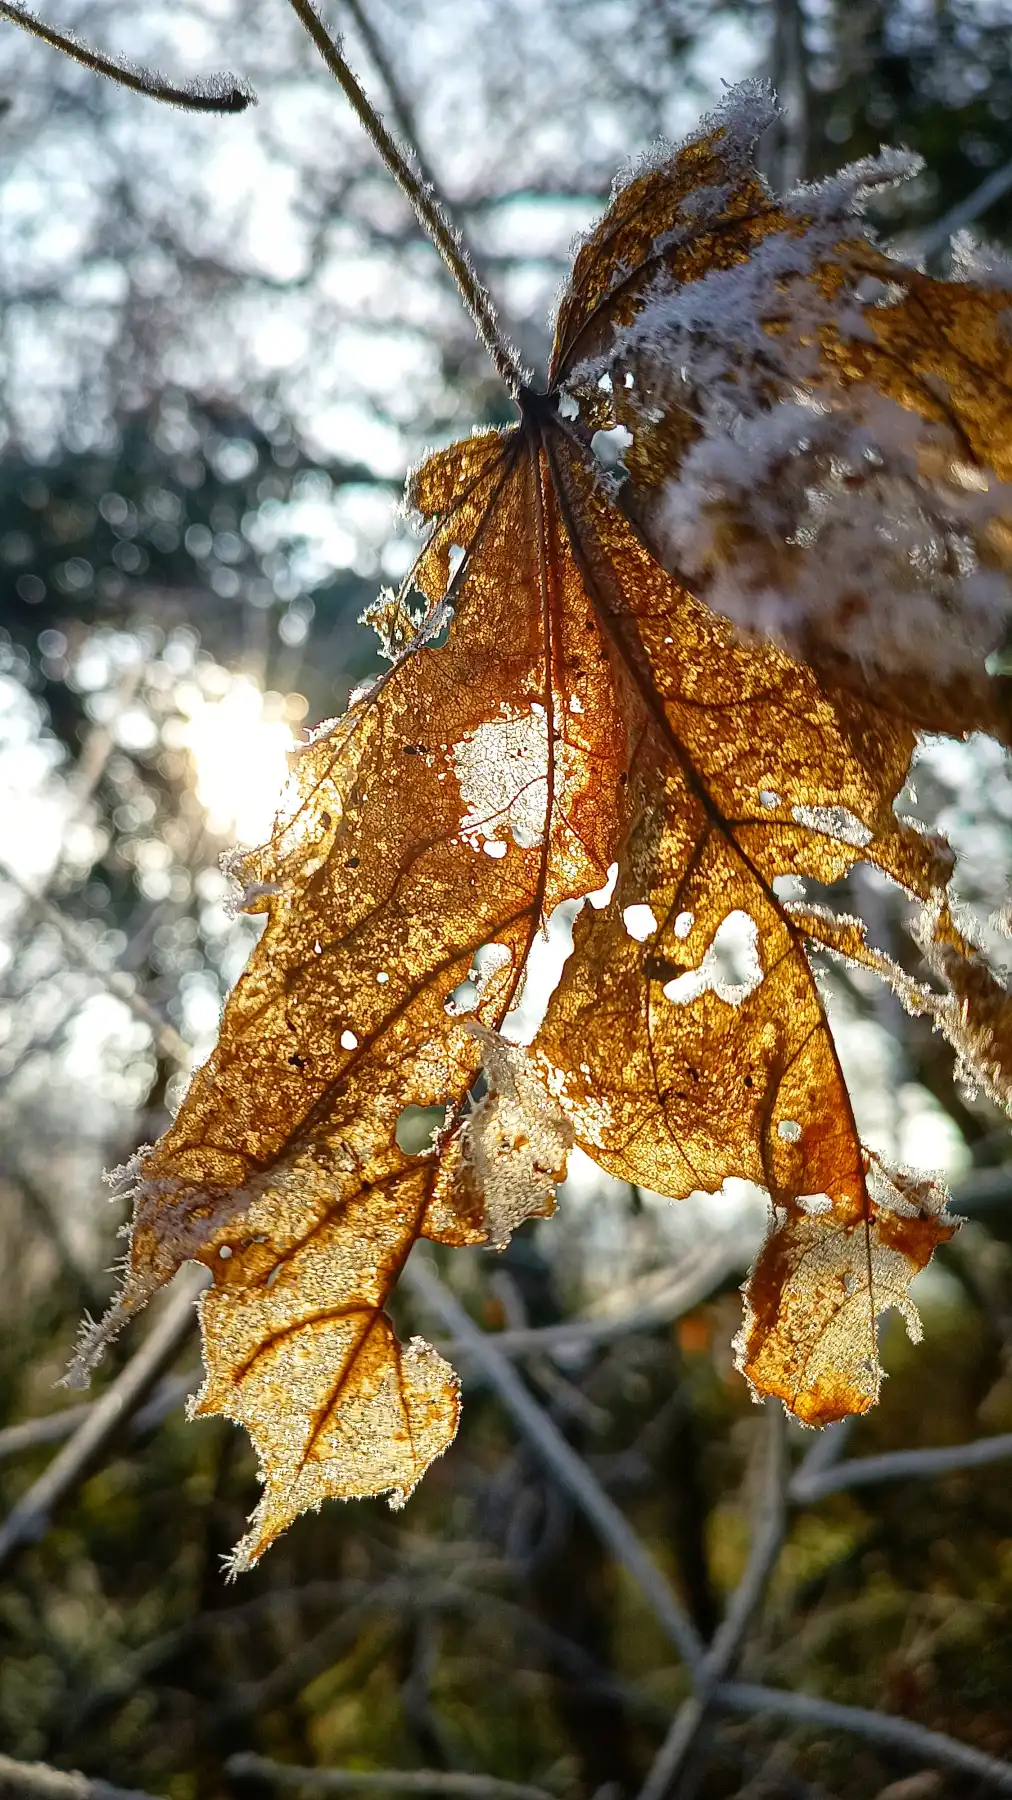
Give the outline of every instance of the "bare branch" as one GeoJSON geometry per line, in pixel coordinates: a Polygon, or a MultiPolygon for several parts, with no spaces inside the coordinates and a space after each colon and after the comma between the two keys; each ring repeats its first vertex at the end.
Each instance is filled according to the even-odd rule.
{"type": "Polygon", "coordinates": [[[1012,1793],[1012,1765],[918,1724],[869,1709],[846,1706],[813,1696],[749,1684],[732,1683],[719,1686],[711,1696],[714,1706],[747,1714],[771,1714],[787,1718],[798,1724],[826,1727],[848,1733],[902,1752],[937,1767],[948,1767],[987,1782],[1000,1792],[1012,1793]]]}
{"type": "Polygon", "coordinates": [[[65,949],[76,964],[90,973],[149,1029],[159,1050],[185,1070],[189,1065],[190,1051],[184,1040],[144,997],[135,991],[129,978],[119,971],[106,967],[96,955],[84,936],[43,893],[34,890],[5,862],[1,867],[3,876],[12,883],[32,906],[57,932],[65,949]]]}
{"type": "MultiPolygon", "coordinates": [[[[72,1435],[101,1401],[93,1400],[71,1405],[50,1414],[17,1423],[0,1430],[0,1460],[4,1460],[48,1444],[59,1442],[72,1435]]],[[[158,1384],[148,1400],[131,1420],[131,1431],[136,1434],[151,1430],[176,1406],[180,1404],[199,1385],[199,1374],[166,1378],[158,1384]]]]}
{"type": "Polygon", "coordinates": [[[53,47],[57,48],[88,69],[111,79],[119,85],[148,97],[192,111],[220,113],[239,113],[256,104],[256,95],[243,79],[231,73],[219,73],[178,84],[172,82],[158,71],[132,65],[124,60],[95,50],[72,33],[58,31],[15,0],[0,0],[0,17],[6,18],[53,47]]]}
{"type": "Polygon", "coordinates": [[[90,1413],[95,1402],[82,1402],[47,1415],[26,1420],[0,1430],[0,1460],[4,1460],[45,1445],[61,1441],[72,1434],[90,1413]]]}
{"type": "Polygon", "coordinates": [[[94,1403],[68,1443],[17,1503],[0,1528],[0,1568],[4,1567],[16,1551],[43,1536],[54,1508],[85,1479],[96,1457],[125,1422],[137,1411],[154,1384],[191,1332],[195,1320],[194,1302],[206,1282],[206,1271],[188,1269],[179,1276],[158,1319],[137,1352],[99,1400],[94,1403]]]}
{"type": "Polygon", "coordinates": [[[793,1477],[789,1490],[789,1498],[801,1497],[795,1492],[807,1482],[819,1480],[824,1473],[837,1464],[845,1451],[857,1421],[853,1414],[829,1425],[816,1434],[793,1477]]]}
{"type": "Polygon", "coordinates": [[[526,380],[516,352],[502,337],[490,297],[476,275],[473,260],[433,190],[388,131],[343,56],[337,41],[328,32],[310,0],[290,0],[291,6],[348,99],[367,134],[387,168],[408,199],[427,236],[445,263],[473,320],[479,338],[505,388],[516,399],[526,380]]]}
{"type": "Polygon", "coordinates": [[[303,1787],[322,1794],[360,1791],[417,1794],[447,1794],[462,1800],[553,1800],[545,1789],[479,1774],[425,1770],[404,1771],[400,1770],[376,1771],[316,1769],[285,1765],[251,1753],[241,1753],[230,1756],[226,1764],[227,1773],[234,1778],[254,1778],[285,1787],[303,1787]]]}
{"type": "Polygon", "coordinates": [[[689,1668],[696,1672],[702,1664],[703,1646],[694,1627],[665,1578],[626,1519],[579,1456],[528,1391],[510,1363],[496,1347],[495,1339],[484,1335],[439,1277],[430,1260],[416,1254],[408,1261],[403,1279],[419,1301],[439,1318],[467,1350],[539,1456],[589,1520],[611,1552],[636,1581],[659,1623],[689,1668]]]}
{"type": "Polygon", "coordinates": [[[786,1519],[785,1491],[786,1457],[785,1422],[781,1403],[769,1399],[765,1403],[768,1426],[762,1501],[746,1568],[697,1675],[694,1693],[680,1706],[640,1794],[640,1800],[661,1800],[683,1767],[708,1710],[713,1688],[736,1660],[750,1622],[777,1561],[784,1538],[786,1519]]]}
{"type": "Polygon", "coordinates": [[[420,174],[426,184],[435,189],[436,185],[434,174],[422,147],[412,110],[403,91],[384,44],[360,0],[343,0],[386,90],[391,113],[403,141],[411,149],[420,174]]]}
{"type": "Polygon", "coordinates": [[[955,233],[971,224],[985,211],[1012,188],[1012,160],[995,170],[992,170],[968,196],[954,206],[919,237],[916,244],[922,256],[927,257],[944,248],[955,233]]]}
{"type": "MultiPolygon", "coordinates": [[[[700,1304],[729,1275],[745,1271],[749,1258],[739,1234],[727,1234],[705,1245],[694,1257],[687,1257],[663,1292],[653,1300],[612,1316],[583,1318],[544,1327],[514,1328],[487,1335],[498,1351],[512,1358],[534,1353],[562,1356],[620,1340],[627,1336],[667,1325],[700,1304]]],[[[467,1347],[452,1340],[437,1347],[464,1352],[467,1347]]]]}
{"type": "Polygon", "coordinates": [[[791,1501],[797,1504],[811,1504],[832,1493],[893,1480],[924,1478],[984,1466],[1012,1458],[1012,1432],[957,1445],[889,1452],[865,1458],[850,1459],[823,1472],[806,1472],[803,1465],[791,1483],[789,1493],[791,1501]]]}
{"type": "Polygon", "coordinates": [[[141,1790],[127,1790],[98,1779],[92,1779],[76,1771],[62,1771],[41,1763],[23,1763],[0,1753],[0,1792],[6,1795],[22,1795],[41,1800],[152,1800],[141,1790]]]}

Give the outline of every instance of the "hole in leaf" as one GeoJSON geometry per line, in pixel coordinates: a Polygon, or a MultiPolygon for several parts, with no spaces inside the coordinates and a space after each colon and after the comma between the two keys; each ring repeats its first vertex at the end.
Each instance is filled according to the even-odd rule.
{"type": "Polygon", "coordinates": [[[591,439],[591,451],[598,463],[608,471],[623,470],[623,456],[633,443],[632,433],[624,426],[620,424],[605,430],[600,430],[594,433],[591,439]]]}
{"type": "Polygon", "coordinates": [[[341,1031],[340,1040],[341,1047],[346,1050],[355,1050],[358,1046],[358,1040],[354,1032],[349,1029],[341,1031]]]}
{"type": "Polygon", "coordinates": [[[471,977],[477,984],[479,989],[495,975],[512,964],[513,958],[508,946],[494,941],[480,946],[474,955],[471,977]]]}
{"type": "Polygon", "coordinates": [[[652,909],[647,903],[627,905],[623,910],[623,920],[628,936],[639,942],[643,942],[657,930],[657,920],[652,909]]]}
{"type": "Polygon", "coordinates": [[[614,892],[618,874],[618,862],[613,862],[609,867],[604,885],[599,889],[588,893],[586,898],[595,910],[602,910],[609,904],[614,892]]]}
{"type": "Polygon", "coordinates": [[[677,1004],[689,1004],[709,989],[728,1004],[739,1005],[761,982],[763,973],[758,954],[758,928],[750,915],[735,909],[721,922],[698,967],[667,981],[662,990],[665,997],[677,1004]]]}
{"type": "Polygon", "coordinates": [[[444,1010],[451,1016],[457,1016],[473,1011],[477,1003],[479,991],[478,983],[471,979],[465,979],[447,997],[444,1003],[444,1010]]]}
{"type": "Polygon", "coordinates": [[[800,1124],[793,1120],[784,1120],[779,1123],[777,1128],[779,1137],[786,1142],[795,1143],[800,1139],[802,1132],[800,1124]]]}
{"type": "Polygon", "coordinates": [[[822,1193],[817,1193],[798,1196],[797,1204],[802,1211],[811,1216],[818,1216],[832,1211],[832,1201],[828,1194],[822,1193]]]}
{"type": "Polygon", "coordinates": [[[405,1154],[412,1155],[424,1154],[431,1149],[434,1138],[445,1122],[446,1106],[425,1107],[410,1104],[402,1109],[395,1126],[395,1135],[398,1146],[405,1154]]]}

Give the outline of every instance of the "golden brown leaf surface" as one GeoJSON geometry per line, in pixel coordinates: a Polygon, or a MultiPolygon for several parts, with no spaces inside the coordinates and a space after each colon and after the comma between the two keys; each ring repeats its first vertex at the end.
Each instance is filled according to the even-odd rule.
{"type": "MultiPolygon", "coordinates": [[[[925,530],[948,530],[950,497],[1007,474],[1008,360],[995,293],[918,278],[890,263],[887,301],[864,304],[856,288],[886,267],[842,202],[774,205],[748,158],[757,89],[688,145],[628,182],[580,253],[559,315],[550,394],[524,394],[518,427],[476,436],[424,462],[408,493],[432,531],[403,599],[377,607],[393,666],[300,753],[272,842],[240,863],[248,908],[267,913],[266,929],[224,1013],[219,1042],[166,1135],[128,1174],[136,1212],[127,1284],[103,1338],[187,1257],[204,1260],[215,1278],[201,1311],[207,1377],[196,1410],[226,1413],[251,1431],[267,1484],[237,1565],[249,1564],[298,1513],[329,1495],[408,1493],[457,1428],[456,1378],[430,1347],[398,1345],[385,1305],[415,1242],[502,1244],[525,1217],[548,1212],[572,1140],[611,1172],[677,1198],[739,1175],[769,1190],[774,1222],[749,1284],[739,1355],[750,1381],[814,1424],[867,1408],[878,1393],[876,1317],[890,1305],[910,1316],[908,1282],[954,1227],[935,1188],[882,1170],[861,1145],[812,963],[812,942],[893,975],[855,924],[791,906],[776,886],[788,874],[828,885],[868,860],[935,911],[924,942],[939,985],[905,989],[1007,1093],[1009,1003],[941,908],[948,861],[894,814],[918,728],[1002,730],[1003,697],[982,666],[927,682],[898,662],[903,621],[863,657],[841,635],[839,615],[768,631],[760,614],[732,622],[705,604],[727,566],[785,601],[808,579],[802,551],[726,503],[699,595],[667,553],[662,502],[702,444],[731,455],[664,361],[668,340],[706,349],[739,271],[758,310],[739,352],[749,431],[809,383],[813,414],[862,445],[877,425],[910,438],[896,483],[925,530]],[[519,995],[529,949],[557,904],[601,888],[613,861],[620,867],[611,901],[580,915],[572,954],[529,1053],[497,1035],[519,995]],[[590,436],[617,423],[631,430],[624,489],[600,471],[590,436]],[[409,1155],[397,1139],[405,1107],[447,1108],[432,1149],[409,1155]],[[717,954],[732,914],[750,947],[750,967],[730,986],[717,954]],[[425,603],[416,642],[403,650],[413,589],[425,603]],[[790,348],[797,380],[785,399],[782,362],[790,348]],[[484,1065],[488,1093],[476,1106],[468,1098],[484,1065]]],[[[958,636],[960,588],[928,572],[912,600],[958,636]]],[[[861,505],[891,504],[895,490],[873,464],[859,471],[861,505]]],[[[999,493],[978,534],[1001,570],[999,493]]],[[[888,545],[868,581],[892,582],[901,563],[888,545]]]]}

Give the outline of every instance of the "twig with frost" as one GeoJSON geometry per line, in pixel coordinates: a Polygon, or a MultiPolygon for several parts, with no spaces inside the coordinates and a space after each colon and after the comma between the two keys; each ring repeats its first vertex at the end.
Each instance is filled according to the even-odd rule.
{"type": "Polygon", "coordinates": [[[794,1504],[810,1505],[833,1493],[896,1480],[926,1478],[1012,1460],[1012,1432],[961,1444],[883,1453],[865,1458],[850,1459],[824,1471],[800,1469],[790,1484],[789,1497],[794,1504]]]}
{"type": "Polygon", "coordinates": [[[237,113],[256,103],[255,93],[242,78],[227,72],[175,84],[159,71],[132,64],[125,59],[98,51],[71,32],[58,30],[41,19],[31,9],[12,0],[0,0],[0,17],[16,24],[93,72],[106,76],[127,89],[184,109],[198,112],[237,113]]]}
{"type": "Polygon", "coordinates": [[[437,183],[428,158],[423,149],[412,108],[404,92],[382,39],[361,0],[341,0],[351,17],[370,58],[385,88],[391,113],[408,155],[412,155],[425,184],[436,192],[437,183]]]}
{"type": "Polygon", "coordinates": [[[857,1422],[856,1415],[851,1415],[829,1425],[816,1435],[795,1472],[789,1490],[789,1495],[793,1496],[796,1484],[804,1485],[807,1481],[818,1479],[841,1459],[857,1422]]]}
{"type": "Polygon", "coordinates": [[[694,1681],[694,1692],[681,1705],[645,1781],[638,1800],[661,1800],[684,1766],[708,1710],[714,1687],[733,1665],[777,1561],[784,1539],[786,1524],[786,1440],[784,1412],[779,1401],[765,1401],[766,1420],[765,1467],[760,1502],[746,1567],[694,1681]]]}
{"type": "MultiPolygon", "coordinates": [[[[702,1302],[727,1275],[745,1267],[739,1240],[719,1239],[682,1270],[678,1279],[652,1304],[612,1317],[579,1319],[550,1326],[509,1329],[496,1333],[491,1340],[500,1356],[519,1359],[535,1353],[563,1359],[674,1322],[702,1302]]],[[[99,1402],[86,1401],[60,1411],[0,1429],[0,1460],[61,1440],[70,1435],[99,1402]]],[[[194,1387],[197,1377],[181,1376],[165,1381],[132,1424],[135,1431],[148,1430],[194,1387]]],[[[467,1360],[470,1343],[454,1337],[433,1337],[434,1346],[443,1354],[467,1360]]],[[[828,1432],[817,1441],[816,1448],[828,1440],[828,1432]]]]}
{"type": "MultiPolygon", "coordinates": [[[[495,1334],[491,1340],[499,1354],[512,1359],[534,1354],[563,1358],[674,1322],[707,1298],[715,1285],[744,1265],[739,1240],[719,1239],[688,1265],[663,1295],[650,1305],[612,1317],[580,1319],[551,1326],[509,1329],[495,1334]]],[[[58,1411],[0,1429],[0,1461],[66,1438],[88,1417],[99,1401],[85,1401],[58,1411]]],[[[194,1388],[198,1377],[183,1375],[164,1380],[130,1426],[137,1434],[151,1429],[194,1388]]],[[[441,1353],[467,1360],[469,1343],[453,1337],[432,1340],[441,1353]]],[[[830,1439],[832,1428],[816,1441],[815,1450],[830,1439]]]]}
{"type": "Polygon", "coordinates": [[[472,319],[478,337],[508,393],[515,399],[525,384],[525,374],[516,351],[501,333],[492,299],[477,276],[473,259],[459,231],[452,225],[437,194],[415,162],[415,167],[394,140],[342,54],[339,42],[330,35],[311,0],[290,0],[290,5],[347,98],[374,148],[410,203],[423,230],[445,264],[472,319]]]}
{"type": "Polygon", "coordinates": [[[183,1038],[132,985],[129,977],[114,968],[108,968],[96,954],[84,935],[43,893],[34,889],[6,863],[1,863],[0,874],[15,886],[25,899],[57,932],[64,948],[75,963],[92,975],[139,1020],[147,1026],[162,1054],[185,1069],[189,1066],[190,1051],[183,1038]]]}
{"type": "Polygon", "coordinates": [[[0,1788],[5,1794],[29,1796],[31,1800],[151,1800],[151,1796],[140,1790],[124,1789],[98,1778],[92,1779],[79,1772],[58,1770],[42,1763],[27,1763],[0,1753],[0,1788]]]}
{"type": "Polygon", "coordinates": [[[1012,1793],[1012,1765],[928,1728],[888,1714],[828,1701],[811,1695],[741,1683],[726,1683],[714,1690],[712,1703],[722,1709],[753,1715],[777,1715],[795,1723],[838,1730],[910,1755],[920,1764],[952,1769],[986,1782],[1000,1792],[1012,1793]]]}
{"type": "Polygon", "coordinates": [[[416,1794],[445,1794],[460,1800],[553,1800],[546,1789],[475,1773],[433,1770],[400,1770],[366,1771],[355,1769],[315,1769],[282,1764],[252,1753],[239,1753],[228,1757],[225,1770],[234,1779],[256,1779],[283,1787],[301,1787],[318,1794],[344,1793],[358,1791],[416,1794]]]}
{"type": "MultiPolygon", "coordinates": [[[[593,1431],[603,1431],[609,1422],[609,1416],[605,1410],[590,1400],[581,1387],[566,1378],[544,1352],[544,1347],[534,1343],[526,1360],[527,1374],[555,1407],[556,1416],[578,1421],[593,1431]]],[[[508,1270],[502,1268],[491,1278],[490,1287],[502,1305],[507,1323],[507,1336],[515,1331],[522,1333],[529,1329],[527,1312],[517,1285],[508,1270]]]]}
{"type": "MultiPolygon", "coordinates": [[[[0,1460],[5,1460],[45,1445],[60,1442],[73,1434],[101,1401],[96,1400],[76,1403],[50,1414],[20,1422],[0,1430],[0,1460]]],[[[195,1390],[199,1382],[199,1372],[166,1378],[158,1384],[148,1400],[133,1417],[130,1423],[131,1432],[138,1435],[153,1429],[195,1390]]]]}
{"type": "Polygon", "coordinates": [[[664,1576],[625,1517],[545,1411],[532,1396],[507,1358],[498,1349],[494,1339],[483,1333],[439,1277],[430,1260],[416,1253],[408,1262],[403,1279],[416,1298],[448,1328],[482,1372],[535,1451],[591,1523],[614,1556],[637,1583],[656,1618],[690,1670],[696,1673],[703,1662],[703,1646],[693,1625],[664,1576]]]}
{"type": "Polygon", "coordinates": [[[165,1306],[142,1345],[106,1392],[88,1408],[88,1413],[60,1453],[20,1499],[0,1527],[0,1569],[21,1548],[45,1534],[54,1508],[87,1477],[94,1460],[114,1435],[137,1410],[191,1332],[195,1321],[194,1304],[207,1279],[205,1271],[188,1269],[178,1277],[165,1306]]]}
{"type": "MultiPolygon", "coordinates": [[[[501,1353],[512,1358],[538,1353],[561,1357],[617,1341],[627,1336],[669,1325],[703,1302],[727,1276],[746,1272],[748,1254],[743,1252],[741,1236],[736,1232],[707,1243],[695,1257],[687,1257],[677,1276],[656,1299],[603,1317],[587,1317],[541,1327],[510,1328],[494,1334],[491,1340],[501,1353]]],[[[466,1354],[466,1346],[453,1340],[437,1340],[437,1348],[466,1354]]]]}

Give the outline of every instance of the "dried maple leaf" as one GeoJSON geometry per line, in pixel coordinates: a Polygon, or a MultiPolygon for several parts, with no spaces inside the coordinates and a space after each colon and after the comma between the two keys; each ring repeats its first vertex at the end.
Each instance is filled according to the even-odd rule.
{"type": "Polygon", "coordinates": [[[524,1217],[548,1213],[573,1140],[606,1169],[676,1198],[741,1175],[769,1189],[774,1223],[749,1283],[740,1357],[750,1381],[814,1423],[868,1407],[877,1393],[876,1317],[890,1305],[912,1318],[907,1285],[954,1226],[935,1187],[883,1169],[861,1145],[809,952],[812,943],[875,967],[939,1023],[1007,1098],[1008,1002],[944,909],[947,855],[894,814],[918,728],[1004,731],[1004,693],[982,668],[1003,627],[1009,357],[1003,336],[1004,296],[981,285],[936,283],[888,261],[864,237],[854,206],[870,170],[777,205],[749,160],[769,103],[755,86],[734,95],[693,140],[630,178],[581,252],[560,310],[548,393],[520,392],[520,423],[437,452],[412,478],[408,498],[432,530],[403,595],[376,608],[392,667],[302,751],[271,843],[237,864],[249,910],[267,913],[266,928],[173,1126],[127,1173],[136,1216],[125,1292],[95,1338],[101,1343],[187,1257],[205,1261],[215,1280],[201,1307],[206,1379],[195,1407],[247,1425],[267,1484],[236,1566],[248,1565],[298,1512],[331,1494],[408,1493],[457,1427],[458,1389],[447,1363],[421,1341],[399,1347],[384,1306],[415,1242],[501,1244],[524,1217]],[[781,899],[780,876],[832,883],[863,859],[923,901],[932,987],[904,981],[847,921],[781,899]],[[561,981],[528,1052],[498,1035],[520,993],[529,950],[556,905],[600,889],[613,862],[618,879],[608,904],[582,912],[561,981]],[[432,1148],[412,1156],[397,1141],[405,1107],[446,1108],[432,1148]],[[748,936],[752,972],[734,987],[721,978],[718,950],[732,914],[748,936]],[[625,427],[625,485],[601,471],[591,434],[625,427]],[[849,493],[863,548],[854,569],[824,567],[844,547],[849,493]],[[469,1099],[484,1065],[487,1097],[469,1099]]]}

